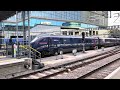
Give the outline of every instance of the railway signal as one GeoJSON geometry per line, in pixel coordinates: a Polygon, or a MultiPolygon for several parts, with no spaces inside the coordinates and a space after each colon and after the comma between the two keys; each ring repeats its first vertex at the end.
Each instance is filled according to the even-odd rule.
{"type": "Polygon", "coordinates": [[[85,38],[85,32],[82,32],[82,36],[83,48],[83,53],[85,53],[85,42],[84,44],[85,38]]]}
{"type": "Polygon", "coordinates": [[[82,40],[84,43],[85,37],[85,32],[82,32],[82,40]]]}

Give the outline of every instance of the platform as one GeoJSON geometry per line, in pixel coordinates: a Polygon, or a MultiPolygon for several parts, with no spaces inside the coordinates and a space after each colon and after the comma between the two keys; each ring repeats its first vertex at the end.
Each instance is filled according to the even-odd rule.
{"type": "Polygon", "coordinates": [[[26,60],[22,59],[18,59],[9,57],[1,56],[0,57],[0,79],[4,79],[6,75],[18,72],[25,71],[24,65],[24,61],[26,60]]]}
{"type": "Polygon", "coordinates": [[[110,74],[106,77],[103,79],[120,79],[120,67],[115,70],[110,74]]]}
{"type": "MultiPolygon", "coordinates": [[[[53,56],[42,58],[41,57],[41,62],[45,64],[45,67],[50,67],[60,65],[62,64],[71,62],[84,59],[85,58],[100,54],[114,49],[116,47],[108,47],[110,48],[105,48],[103,51],[102,49],[94,50],[85,51],[85,53],[81,52],[77,52],[76,56],[75,56],[71,53],[63,54],[63,59],[61,59],[61,55],[59,55],[56,57],[57,56],[53,56]]],[[[7,74],[9,74],[17,72],[25,71],[25,69],[23,65],[24,65],[25,58],[19,59],[14,58],[10,57],[0,56],[0,78],[4,78],[3,76],[7,74]]]]}
{"type": "Polygon", "coordinates": [[[3,65],[11,64],[15,63],[24,62],[24,59],[18,59],[10,57],[2,56],[0,56],[0,66],[3,65]]]}
{"type": "Polygon", "coordinates": [[[52,66],[52,65],[56,64],[56,65],[60,63],[62,63],[60,64],[64,63],[68,62],[66,63],[73,61],[79,60],[82,59],[92,56],[100,54],[111,50],[115,48],[116,47],[107,47],[109,48],[105,48],[104,51],[102,49],[94,50],[89,50],[84,52],[86,53],[81,52],[77,52],[77,55],[75,56],[71,53],[65,54],[63,55],[63,59],[61,59],[61,55],[56,56],[58,57],[54,56],[43,58],[41,60],[41,62],[48,66],[52,66]]]}

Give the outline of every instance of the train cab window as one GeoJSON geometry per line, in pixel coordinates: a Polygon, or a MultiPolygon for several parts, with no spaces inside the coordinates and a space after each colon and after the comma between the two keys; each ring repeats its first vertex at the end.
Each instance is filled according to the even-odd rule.
{"type": "Polygon", "coordinates": [[[42,42],[47,42],[48,39],[46,38],[41,39],[43,40],[39,40],[42,42]]]}
{"type": "Polygon", "coordinates": [[[44,38],[42,39],[41,39],[37,42],[40,44],[48,44],[48,38],[44,38]]]}
{"type": "Polygon", "coordinates": [[[88,32],[86,32],[86,36],[88,37],[88,32]]]}

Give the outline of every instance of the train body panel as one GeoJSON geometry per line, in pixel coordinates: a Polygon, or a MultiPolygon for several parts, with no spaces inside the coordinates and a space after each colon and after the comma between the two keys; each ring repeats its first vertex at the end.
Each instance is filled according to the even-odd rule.
{"type": "MultiPolygon", "coordinates": [[[[74,49],[78,50],[76,51],[81,51],[83,48],[83,44],[82,37],[76,36],[57,36],[51,35],[53,36],[38,36],[34,39],[31,42],[31,46],[35,49],[42,53],[44,52],[44,54],[55,54],[55,52],[58,52],[62,50],[64,53],[69,52],[70,52],[74,49]]],[[[118,38],[102,38],[86,37],[84,42],[85,48],[85,50],[92,49],[94,49],[97,45],[98,47],[99,48],[100,48],[104,46],[105,47],[117,45],[120,45],[120,39],[118,38]]]]}
{"type": "Polygon", "coordinates": [[[89,37],[85,38],[84,44],[82,40],[82,37],[72,36],[45,36],[39,37],[39,36],[37,37],[31,41],[31,46],[35,49],[42,53],[44,52],[45,53],[51,54],[55,54],[55,52],[58,52],[62,50],[64,53],[69,52],[70,52],[74,49],[78,50],[76,51],[80,51],[83,49],[83,43],[85,46],[85,49],[88,50],[88,49],[92,49],[96,46],[98,45],[98,39],[96,39],[89,37]]]}

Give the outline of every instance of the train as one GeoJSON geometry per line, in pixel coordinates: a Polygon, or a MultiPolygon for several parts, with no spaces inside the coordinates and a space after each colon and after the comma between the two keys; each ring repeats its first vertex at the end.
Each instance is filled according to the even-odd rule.
{"type": "MultiPolygon", "coordinates": [[[[97,47],[99,48],[104,47],[108,47],[118,45],[120,45],[120,39],[118,38],[107,38],[91,37],[86,37],[84,41],[83,41],[82,37],[78,36],[65,36],[61,35],[61,36],[52,35],[48,35],[44,36],[39,35],[37,36],[32,40],[30,44],[31,44],[31,47],[35,49],[41,53],[41,57],[43,57],[47,55],[55,55],[56,51],[59,55],[61,51],[63,53],[73,52],[73,50],[80,51],[84,50],[83,49],[83,44],[85,48],[85,50],[94,49],[97,47]]],[[[38,54],[37,52],[36,54],[38,54]]]]}

